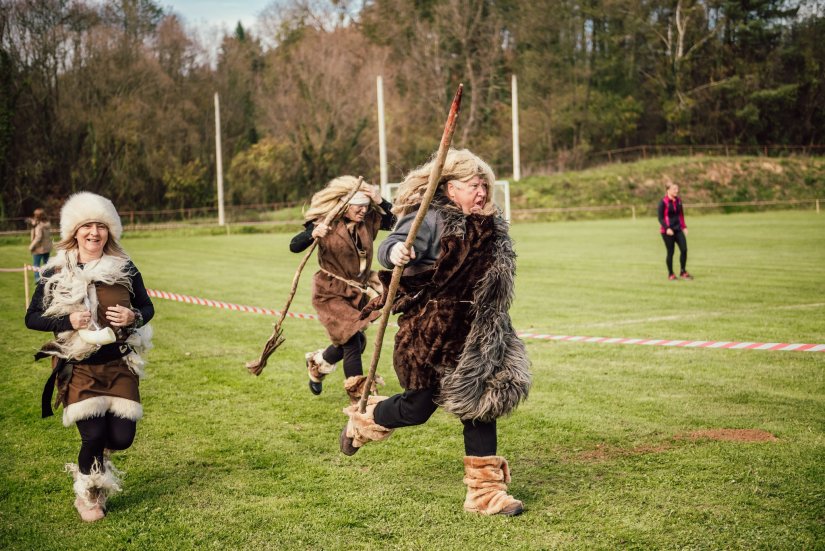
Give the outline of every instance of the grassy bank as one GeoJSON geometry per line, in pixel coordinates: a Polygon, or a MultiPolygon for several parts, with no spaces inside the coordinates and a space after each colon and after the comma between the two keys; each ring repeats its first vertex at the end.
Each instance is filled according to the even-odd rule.
{"type": "MultiPolygon", "coordinates": [[[[545,176],[531,176],[511,185],[511,209],[526,209],[618,205],[635,205],[638,214],[654,214],[658,200],[663,196],[666,182],[679,183],[685,204],[706,203],[821,199],[825,204],[825,158],[794,157],[784,158],[749,157],[664,157],[623,164],[614,164],[588,170],[545,176]]],[[[596,218],[628,216],[627,210],[600,212],[584,212],[541,215],[552,219],[569,218],[596,218]]],[[[730,207],[717,209],[735,212],[758,209],[758,207],[730,207]]],[[[798,208],[813,209],[813,202],[798,208]]],[[[690,214],[713,212],[703,209],[690,214]]]]}

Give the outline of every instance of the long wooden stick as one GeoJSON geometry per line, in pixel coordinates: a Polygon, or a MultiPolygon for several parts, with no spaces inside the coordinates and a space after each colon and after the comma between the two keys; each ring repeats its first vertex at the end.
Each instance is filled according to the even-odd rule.
{"type": "MultiPolygon", "coordinates": [[[[438,186],[446,156],[448,152],[457,123],[463,91],[463,84],[459,84],[450,109],[441,140],[429,177],[427,188],[404,245],[409,249],[413,245],[417,232],[427,213],[430,204],[438,186]]],[[[394,266],[392,275],[376,336],[373,356],[367,378],[359,403],[359,412],[364,413],[366,408],[367,398],[374,380],[385,332],[404,268],[403,266],[394,266]]]]}
{"type": "MultiPolygon", "coordinates": [[[[291,289],[284,307],[281,311],[278,321],[275,323],[272,334],[265,344],[261,355],[259,359],[247,362],[246,367],[250,372],[258,377],[264,368],[270,355],[286,340],[282,335],[282,330],[281,326],[287,314],[296,293],[301,273],[318,244],[318,239],[314,238],[312,244],[302,259],[293,277],[291,289]]],[[[323,222],[327,226],[342,215],[348,206],[349,201],[360,189],[363,182],[363,177],[359,177],[357,182],[353,189],[344,197],[339,205],[328,213],[323,222]]]]}

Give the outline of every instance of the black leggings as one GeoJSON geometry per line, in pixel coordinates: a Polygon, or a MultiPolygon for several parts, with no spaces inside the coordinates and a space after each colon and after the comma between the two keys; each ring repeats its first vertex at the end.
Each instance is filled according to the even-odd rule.
{"type": "Polygon", "coordinates": [[[76,422],[81,438],[81,446],[78,458],[78,463],[81,473],[89,474],[95,459],[102,465],[104,448],[115,450],[123,450],[129,448],[133,442],[136,431],[136,422],[116,416],[108,411],[105,416],[95,417],[76,422]]]}
{"type": "Polygon", "coordinates": [[[663,233],[662,236],[667,250],[666,263],[669,273],[670,274],[674,274],[673,269],[673,257],[675,249],[675,245],[678,244],[680,251],[680,260],[681,272],[686,272],[687,252],[687,245],[686,238],[683,232],[679,231],[675,231],[673,237],[663,233]]]}
{"type": "MultiPolygon", "coordinates": [[[[388,428],[396,428],[423,424],[428,420],[438,407],[433,400],[435,389],[423,389],[404,392],[393,396],[379,403],[374,410],[374,418],[376,423],[388,428]]],[[[485,456],[496,455],[497,447],[496,420],[489,422],[483,422],[461,421],[464,425],[463,435],[464,437],[465,455],[472,456],[485,456]]]]}
{"type": "Polygon", "coordinates": [[[343,368],[345,377],[350,377],[359,375],[363,375],[363,369],[361,357],[366,347],[366,338],[363,332],[358,331],[347,342],[342,345],[331,345],[326,348],[322,355],[325,361],[331,364],[334,364],[343,359],[343,368]]]}

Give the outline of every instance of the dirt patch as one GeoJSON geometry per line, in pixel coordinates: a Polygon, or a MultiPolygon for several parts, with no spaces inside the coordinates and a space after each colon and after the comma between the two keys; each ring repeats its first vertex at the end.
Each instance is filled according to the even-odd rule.
{"type": "Polygon", "coordinates": [[[775,174],[783,174],[783,167],[779,164],[775,162],[769,161],[763,161],[760,166],[761,169],[771,172],[775,174]]]}
{"type": "MultiPolygon", "coordinates": [[[[704,440],[724,441],[749,443],[754,442],[770,442],[780,440],[770,432],[758,429],[704,429],[674,435],[672,440],[694,442],[704,440]]],[[[572,460],[587,462],[602,462],[624,457],[628,457],[666,452],[674,448],[674,445],[667,443],[641,445],[631,448],[624,448],[601,443],[596,445],[595,449],[581,452],[573,456],[572,460]]]]}
{"type": "Polygon", "coordinates": [[[663,452],[672,448],[669,444],[649,445],[644,445],[631,448],[623,448],[611,446],[604,444],[597,444],[596,449],[576,454],[575,459],[580,461],[595,462],[601,462],[623,457],[635,456],[663,452]]]}
{"type": "Polygon", "coordinates": [[[700,178],[705,180],[709,180],[726,186],[730,184],[732,180],[743,172],[739,163],[716,163],[709,166],[700,178]]]}
{"type": "Polygon", "coordinates": [[[759,442],[778,441],[777,437],[771,433],[760,429],[705,429],[693,431],[689,433],[676,435],[673,439],[682,440],[690,440],[692,441],[705,439],[722,441],[743,442],[759,442]]]}

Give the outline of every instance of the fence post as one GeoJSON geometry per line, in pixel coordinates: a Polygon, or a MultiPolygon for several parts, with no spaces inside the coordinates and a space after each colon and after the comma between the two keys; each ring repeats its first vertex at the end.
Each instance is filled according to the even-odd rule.
{"type": "Polygon", "coordinates": [[[24,288],[24,295],[25,309],[28,310],[29,302],[29,290],[28,269],[28,265],[24,264],[23,266],[24,288]]]}
{"type": "Polygon", "coordinates": [[[815,202],[816,208],[816,213],[819,214],[820,214],[820,203],[818,197],[815,202]]]}
{"type": "Polygon", "coordinates": [[[634,205],[631,205],[632,216],[632,220],[635,221],[636,219],[636,210],[634,205]]]}

